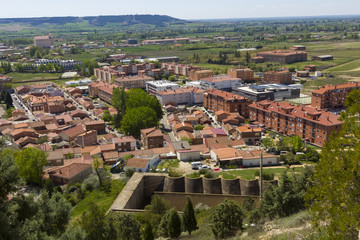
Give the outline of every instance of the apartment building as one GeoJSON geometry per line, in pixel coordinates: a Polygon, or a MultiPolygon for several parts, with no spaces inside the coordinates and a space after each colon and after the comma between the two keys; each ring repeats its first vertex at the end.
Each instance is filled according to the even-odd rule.
{"type": "Polygon", "coordinates": [[[118,78],[117,77],[114,81],[114,84],[118,85],[120,87],[124,87],[128,89],[133,88],[138,88],[145,89],[146,87],[146,83],[149,81],[153,81],[154,79],[154,78],[147,76],[139,76],[135,75],[137,76],[125,76],[118,78]]]}
{"type": "Polygon", "coordinates": [[[231,68],[227,70],[227,75],[234,78],[239,78],[245,82],[250,82],[254,81],[254,71],[249,68],[231,68]]]}
{"type": "Polygon", "coordinates": [[[292,136],[297,135],[310,142],[319,146],[323,146],[325,142],[329,139],[329,137],[332,132],[341,130],[343,122],[339,120],[339,116],[330,112],[306,106],[298,106],[285,102],[278,102],[267,100],[264,101],[253,103],[249,105],[250,113],[250,121],[256,121],[263,125],[263,126],[281,134],[292,136]]]}
{"type": "Polygon", "coordinates": [[[249,111],[248,106],[252,101],[249,99],[236,94],[231,93],[215,89],[211,89],[206,91],[203,95],[204,97],[203,101],[204,107],[205,107],[210,110],[215,112],[221,110],[232,113],[239,113],[242,117],[247,118],[249,117],[249,111]]]}
{"type": "Polygon", "coordinates": [[[231,90],[236,87],[240,85],[242,82],[243,81],[239,78],[226,75],[217,75],[215,76],[214,76],[206,78],[202,78],[200,81],[201,87],[205,89],[209,89],[213,88],[221,90],[231,90]]]}
{"type": "Polygon", "coordinates": [[[171,104],[175,106],[180,105],[202,105],[203,103],[203,95],[205,91],[205,90],[199,88],[189,87],[187,88],[182,88],[174,90],[167,90],[156,93],[156,98],[160,101],[161,105],[165,105],[171,104]]]}
{"type": "Polygon", "coordinates": [[[168,90],[175,90],[180,88],[180,85],[176,83],[171,82],[166,80],[161,80],[157,81],[147,81],[146,84],[146,91],[150,94],[154,95],[158,92],[168,90]]]}
{"type": "Polygon", "coordinates": [[[324,109],[343,108],[344,106],[344,102],[348,93],[352,90],[354,89],[358,89],[360,88],[360,84],[357,82],[350,82],[348,83],[341,84],[335,85],[325,85],[312,92],[311,105],[312,107],[320,109],[324,109]]]}
{"type": "Polygon", "coordinates": [[[292,73],[287,70],[281,70],[279,71],[269,71],[264,74],[264,82],[270,83],[287,84],[292,84],[293,82],[292,77],[292,73]]]}
{"type": "Polygon", "coordinates": [[[111,103],[113,88],[118,88],[118,85],[106,83],[107,82],[98,81],[97,82],[93,82],[88,85],[89,87],[89,93],[90,97],[98,97],[102,100],[108,103],[111,103]]]}
{"type": "Polygon", "coordinates": [[[164,69],[173,70],[175,75],[185,76],[189,77],[192,70],[196,71],[202,69],[199,67],[185,64],[171,63],[162,63],[161,68],[164,69]]]}
{"type": "Polygon", "coordinates": [[[282,50],[276,50],[274,51],[258,52],[257,55],[259,57],[263,57],[265,62],[276,62],[282,64],[288,64],[292,63],[299,62],[307,61],[307,53],[303,51],[282,50]]]}
{"type": "Polygon", "coordinates": [[[213,71],[209,70],[198,70],[195,69],[191,70],[189,75],[189,79],[193,81],[199,81],[200,79],[212,77],[213,75],[213,71]]]}
{"type": "Polygon", "coordinates": [[[161,130],[157,128],[150,128],[146,129],[142,129],[141,132],[141,141],[142,145],[145,150],[147,149],[158,148],[164,147],[164,136],[161,130]]]}

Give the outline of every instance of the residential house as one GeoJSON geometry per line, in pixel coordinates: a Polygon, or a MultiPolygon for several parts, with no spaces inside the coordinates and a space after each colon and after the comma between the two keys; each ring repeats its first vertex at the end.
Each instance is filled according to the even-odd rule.
{"type": "Polygon", "coordinates": [[[141,142],[144,149],[159,148],[164,147],[164,136],[161,130],[157,128],[149,128],[147,129],[143,129],[140,131],[141,135],[141,142]]]}
{"type": "Polygon", "coordinates": [[[55,185],[61,185],[78,182],[84,179],[89,175],[92,173],[92,166],[91,164],[83,163],[76,163],[74,162],[67,165],[65,165],[61,167],[57,167],[48,171],[49,178],[52,180],[55,185]]]}
{"type": "Polygon", "coordinates": [[[134,158],[128,159],[124,168],[125,172],[128,169],[136,169],[137,172],[150,172],[148,171],[152,168],[156,168],[156,167],[160,162],[160,158],[157,156],[153,158],[134,158]]]}

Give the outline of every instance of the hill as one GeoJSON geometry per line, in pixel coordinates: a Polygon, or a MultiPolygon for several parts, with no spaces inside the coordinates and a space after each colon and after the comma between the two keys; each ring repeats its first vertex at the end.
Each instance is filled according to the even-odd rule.
{"type": "Polygon", "coordinates": [[[63,25],[71,23],[81,23],[86,22],[90,25],[97,26],[104,26],[108,24],[118,24],[128,26],[128,25],[143,24],[149,24],[157,26],[163,26],[167,24],[180,23],[184,23],[187,21],[164,15],[112,15],[110,16],[98,16],[76,17],[51,17],[29,18],[0,18],[0,24],[16,24],[37,27],[48,24],[53,25],[63,25]]]}

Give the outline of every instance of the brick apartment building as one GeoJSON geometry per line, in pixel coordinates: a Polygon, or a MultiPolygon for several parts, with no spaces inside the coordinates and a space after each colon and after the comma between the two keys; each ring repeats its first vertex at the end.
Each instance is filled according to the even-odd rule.
{"type": "Polygon", "coordinates": [[[292,78],[292,73],[287,70],[282,70],[280,71],[269,71],[264,74],[264,82],[270,83],[285,84],[291,84],[293,83],[292,78]]]}
{"type": "Polygon", "coordinates": [[[360,84],[356,82],[351,83],[351,82],[342,84],[334,85],[325,85],[316,90],[315,89],[312,93],[311,104],[312,107],[320,109],[324,109],[343,108],[344,106],[344,102],[348,93],[352,90],[354,89],[358,89],[360,88],[360,84]]]}
{"type": "Polygon", "coordinates": [[[118,152],[122,152],[135,151],[136,149],[136,140],[134,137],[130,136],[123,136],[125,137],[121,137],[113,138],[111,142],[115,144],[115,148],[118,152]]]}
{"type": "Polygon", "coordinates": [[[196,71],[201,70],[201,68],[196,66],[189,65],[176,63],[162,63],[161,68],[164,69],[173,70],[174,74],[182,76],[186,76],[189,77],[191,71],[196,71]]]}
{"type": "Polygon", "coordinates": [[[147,129],[142,129],[141,132],[141,142],[144,149],[146,149],[159,148],[164,147],[164,136],[160,129],[154,128],[149,128],[147,129]]]}
{"type": "Polygon", "coordinates": [[[105,128],[105,122],[103,120],[99,120],[97,121],[89,121],[84,123],[84,124],[86,131],[96,130],[97,132],[97,134],[104,134],[106,133],[105,128]]]}
{"type": "Polygon", "coordinates": [[[305,106],[298,106],[285,102],[278,102],[267,100],[265,100],[260,102],[254,103],[249,106],[250,112],[250,121],[255,121],[278,133],[291,136],[297,135],[310,142],[319,146],[323,146],[325,142],[329,139],[329,137],[332,132],[341,130],[342,126],[342,122],[338,120],[339,116],[327,111],[305,106]]]}
{"type": "Polygon", "coordinates": [[[254,71],[249,68],[231,68],[227,70],[227,75],[232,77],[235,78],[239,78],[245,82],[250,82],[254,81],[254,71]]]}
{"type": "Polygon", "coordinates": [[[191,70],[190,72],[189,79],[193,81],[199,81],[200,79],[212,77],[213,75],[213,71],[209,70],[191,70]]]}
{"type": "Polygon", "coordinates": [[[247,98],[231,93],[215,89],[210,89],[205,92],[204,95],[203,103],[206,108],[215,112],[221,110],[232,113],[236,112],[240,114],[242,117],[247,118],[249,117],[249,110],[248,106],[252,101],[247,98]]]}
{"type": "Polygon", "coordinates": [[[147,76],[139,76],[135,75],[137,76],[126,76],[118,78],[117,77],[114,81],[114,84],[118,85],[120,87],[124,87],[128,89],[133,88],[138,88],[145,89],[146,87],[146,82],[149,81],[153,81],[154,79],[154,78],[147,76]]]}
{"type": "Polygon", "coordinates": [[[108,67],[108,66],[103,67],[94,69],[94,75],[100,80],[110,83],[112,78],[121,77],[129,75],[137,75],[139,71],[144,70],[156,69],[155,68],[155,64],[153,63],[144,63],[142,64],[134,64],[122,65],[112,66],[108,67]]]}
{"type": "Polygon", "coordinates": [[[273,51],[259,52],[257,54],[258,57],[263,57],[265,62],[276,62],[282,64],[288,64],[292,63],[299,62],[307,61],[307,53],[303,51],[280,50],[279,50],[278,50],[273,51]]]}

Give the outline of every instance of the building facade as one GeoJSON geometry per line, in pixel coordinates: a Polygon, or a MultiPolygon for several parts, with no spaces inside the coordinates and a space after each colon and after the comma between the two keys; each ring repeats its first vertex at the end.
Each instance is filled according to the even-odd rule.
{"type": "Polygon", "coordinates": [[[263,57],[265,62],[276,62],[282,64],[288,64],[292,63],[299,62],[307,61],[307,53],[303,51],[280,50],[279,50],[275,50],[277,51],[273,51],[259,52],[258,51],[257,56],[262,57],[263,57]]]}
{"type": "Polygon", "coordinates": [[[264,74],[264,82],[268,83],[287,84],[291,84],[293,83],[292,78],[292,73],[286,70],[281,70],[283,71],[269,71],[264,74]]]}
{"type": "Polygon", "coordinates": [[[239,78],[245,82],[252,82],[254,79],[254,71],[249,68],[231,68],[227,70],[227,75],[232,77],[235,78],[239,78]]]}
{"type": "Polygon", "coordinates": [[[242,117],[247,118],[249,117],[249,110],[248,106],[252,101],[249,99],[236,94],[231,93],[215,89],[210,89],[205,92],[203,96],[204,96],[203,103],[206,108],[214,112],[222,110],[228,112],[233,113],[238,112],[242,117]]]}
{"type": "Polygon", "coordinates": [[[200,81],[201,87],[205,89],[209,89],[213,88],[221,90],[231,90],[236,87],[240,85],[242,82],[243,81],[239,78],[226,75],[216,75],[218,76],[214,76],[206,78],[202,78],[200,81]]]}
{"type": "Polygon", "coordinates": [[[180,88],[180,85],[166,80],[161,80],[157,81],[147,81],[146,84],[146,91],[150,94],[154,95],[158,92],[168,90],[175,90],[180,88]]]}
{"type": "Polygon", "coordinates": [[[265,100],[260,102],[254,103],[249,106],[250,110],[250,121],[258,122],[265,127],[281,134],[292,136],[298,135],[303,139],[319,146],[323,146],[325,142],[329,139],[329,137],[332,132],[341,130],[343,122],[339,120],[339,116],[329,112],[310,107],[302,106],[296,106],[286,102],[276,102],[268,100],[265,100]]]}
{"type": "Polygon", "coordinates": [[[320,109],[324,109],[343,108],[344,106],[344,102],[348,93],[352,90],[355,89],[360,89],[360,85],[357,81],[352,83],[347,83],[335,85],[325,85],[316,90],[315,89],[312,93],[311,104],[312,107],[320,109]]]}

